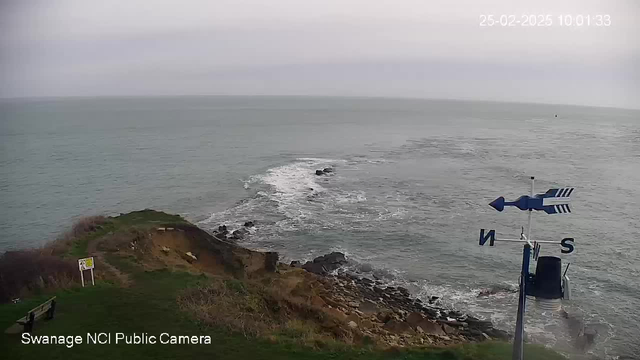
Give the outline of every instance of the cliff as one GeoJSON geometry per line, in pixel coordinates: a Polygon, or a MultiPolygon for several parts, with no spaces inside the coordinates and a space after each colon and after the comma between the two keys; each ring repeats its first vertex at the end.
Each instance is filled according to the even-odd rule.
{"type": "MultiPolygon", "coordinates": [[[[150,332],[178,328],[196,334],[219,334],[221,328],[228,334],[240,334],[243,339],[258,338],[261,344],[292,344],[320,349],[347,349],[341,346],[355,346],[366,352],[387,348],[402,348],[426,351],[462,344],[485,343],[488,348],[508,346],[487,340],[508,338],[506,333],[494,328],[490,323],[462,313],[425,304],[402,287],[388,287],[370,280],[335,271],[348,260],[339,252],[320,257],[304,265],[278,263],[278,254],[245,249],[223,237],[208,233],[178,216],[150,210],[144,210],[113,217],[95,218],[80,227],[76,226],[55,242],[39,250],[5,253],[0,259],[0,267],[9,263],[8,259],[39,254],[33,264],[55,257],[57,263],[76,266],[77,257],[94,256],[96,263],[96,287],[80,288],[77,275],[69,275],[67,267],[61,267],[70,278],[61,286],[56,268],[42,269],[40,275],[23,276],[21,286],[4,287],[5,297],[15,301],[0,306],[0,319],[5,325],[39,300],[54,293],[58,295],[60,318],[43,325],[46,331],[103,331],[109,325],[116,331],[123,328],[136,332],[150,332]]],[[[5,266],[2,278],[17,278],[22,270],[5,266]]],[[[474,345],[463,345],[450,351],[462,353],[474,345]]],[[[12,350],[15,340],[2,338],[12,350]]]]}

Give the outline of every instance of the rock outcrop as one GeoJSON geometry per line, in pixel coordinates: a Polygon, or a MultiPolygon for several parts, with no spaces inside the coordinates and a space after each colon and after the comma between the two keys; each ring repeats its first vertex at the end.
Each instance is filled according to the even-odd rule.
{"type": "MultiPolygon", "coordinates": [[[[191,224],[185,221],[175,224],[167,223],[160,227],[155,226],[156,231],[149,232],[134,227],[111,234],[105,235],[96,245],[100,251],[119,253],[134,257],[149,270],[180,266],[186,271],[219,275],[228,274],[238,278],[244,278],[276,271],[278,260],[278,254],[253,251],[228,242],[223,235],[228,234],[228,230],[226,225],[219,226],[213,235],[191,224]]],[[[144,210],[121,216],[137,216],[147,218],[162,218],[168,216],[164,213],[151,210],[144,210]]],[[[244,236],[249,231],[243,228],[241,232],[234,234],[244,236]]]]}
{"type": "Polygon", "coordinates": [[[315,170],[315,175],[319,175],[318,176],[330,174],[334,172],[334,169],[330,167],[326,167],[328,168],[320,169],[315,170]]]}
{"type": "MultiPolygon", "coordinates": [[[[331,271],[338,269],[349,262],[342,253],[335,252],[317,258],[304,264],[302,268],[309,272],[320,275],[331,291],[321,296],[322,304],[331,309],[330,313],[336,316],[348,327],[353,328],[352,321],[364,336],[368,336],[393,346],[411,346],[429,344],[450,344],[459,342],[482,341],[489,339],[509,339],[509,334],[493,327],[492,323],[460,312],[434,306],[430,304],[423,304],[421,300],[412,297],[408,289],[402,287],[384,286],[382,281],[359,277],[344,271],[334,275],[329,275],[331,271]]],[[[300,267],[300,262],[294,261],[290,267],[300,267]]]]}
{"type": "Polygon", "coordinates": [[[329,272],[337,269],[347,264],[348,263],[344,254],[339,252],[333,252],[323,256],[317,257],[311,261],[306,262],[302,267],[304,269],[310,272],[314,273],[318,275],[325,275],[329,272]]]}

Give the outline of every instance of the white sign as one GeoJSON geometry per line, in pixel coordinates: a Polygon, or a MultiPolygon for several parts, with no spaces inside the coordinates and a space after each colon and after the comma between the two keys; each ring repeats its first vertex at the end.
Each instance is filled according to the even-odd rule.
{"type": "Polygon", "coordinates": [[[95,285],[94,276],[94,257],[90,257],[88,258],[79,259],[78,262],[80,272],[81,276],[82,285],[84,288],[84,280],[83,271],[85,270],[89,270],[91,271],[91,275],[92,285],[95,285]]]}
{"type": "Polygon", "coordinates": [[[80,271],[92,269],[94,268],[94,261],[93,257],[91,257],[87,258],[79,259],[78,262],[80,271]]]}

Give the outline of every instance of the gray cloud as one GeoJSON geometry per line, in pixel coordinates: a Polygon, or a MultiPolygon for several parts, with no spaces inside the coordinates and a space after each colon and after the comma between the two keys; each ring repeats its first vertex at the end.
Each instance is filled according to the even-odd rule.
{"type": "Polygon", "coordinates": [[[0,10],[0,97],[38,96],[158,95],[179,94],[351,95],[453,98],[569,103],[604,106],[640,107],[640,41],[634,38],[640,31],[640,8],[635,1],[442,1],[292,1],[282,0],[260,1],[170,1],[150,0],[128,1],[26,1],[3,1],[0,10]],[[515,14],[553,14],[555,23],[559,14],[611,14],[612,27],[563,28],[559,26],[530,28],[508,27],[481,28],[478,24],[480,14],[515,14]]]}

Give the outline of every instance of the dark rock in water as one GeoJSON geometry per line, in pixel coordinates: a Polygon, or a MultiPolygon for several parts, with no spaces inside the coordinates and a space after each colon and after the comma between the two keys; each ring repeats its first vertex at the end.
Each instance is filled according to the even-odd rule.
{"type": "Polygon", "coordinates": [[[309,272],[319,275],[326,275],[328,271],[324,266],[322,263],[318,263],[310,262],[310,261],[301,266],[303,269],[309,272]]]}
{"type": "Polygon", "coordinates": [[[315,273],[320,275],[324,275],[330,271],[335,270],[348,263],[343,253],[338,252],[334,252],[329,254],[318,257],[304,264],[302,268],[310,272],[315,273]]]}
{"type": "Polygon", "coordinates": [[[251,227],[255,226],[254,222],[252,221],[248,221],[244,223],[244,227],[251,227]]]}
{"type": "Polygon", "coordinates": [[[331,173],[333,172],[333,168],[329,167],[328,168],[324,168],[323,171],[325,173],[331,173]]]}
{"type": "Polygon", "coordinates": [[[290,263],[290,267],[302,268],[302,263],[301,265],[300,261],[293,261],[290,263]]]}
{"type": "Polygon", "coordinates": [[[229,232],[228,231],[226,225],[222,225],[218,227],[217,231],[214,231],[213,234],[222,237],[223,240],[229,232]]]}
{"type": "Polygon", "coordinates": [[[265,270],[269,272],[276,272],[277,268],[278,260],[279,256],[277,252],[267,252],[265,258],[265,270]]]}
{"type": "Polygon", "coordinates": [[[410,294],[408,290],[409,289],[407,289],[403,287],[398,287],[397,290],[402,294],[406,296],[409,296],[410,294]]]}
{"type": "Polygon", "coordinates": [[[439,312],[437,309],[430,308],[426,307],[422,307],[422,310],[432,318],[438,318],[440,313],[439,312]]]}
{"type": "Polygon", "coordinates": [[[232,232],[231,239],[238,240],[243,239],[244,237],[248,232],[248,230],[241,228],[243,229],[239,229],[232,232]]]}
{"type": "Polygon", "coordinates": [[[225,236],[228,234],[228,230],[226,226],[227,225],[219,225],[216,234],[220,235],[225,236]]]}
{"type": "Polygon", "coordinates": [[[373,270],[372,265],[368,264],[363,264],[360,266],[360,270],[363,272],[371,272],[373,270]]]}
{"type": "Polygon", "coordinates": [[[371,280],[367,278],[362,278],[362,283],[367,286],[370,286],[374,284],[375,283],[371,280]]]}
{"type": "Polygon", "coordinates": [[[323,170],[316,170],[315,173],[317,175],[324,175],[325,173],[324,174],[323,170]]]}
{"type": "Polygon", "coordinates": [[[437,301],[440,297],[438,296],[432,296],[430,297],[429,298],[429,304],[432,304],[437,301]]]}
{"type": "Polygon", "coordinates": [[[313,260],[313,263],[318,263],[323,265],[329,271],[337,269],[343,265],[348,264],[344,254],[339,252],[332,252],[332,253],[318,257],[313,260]]]}

